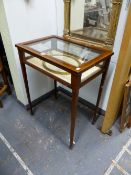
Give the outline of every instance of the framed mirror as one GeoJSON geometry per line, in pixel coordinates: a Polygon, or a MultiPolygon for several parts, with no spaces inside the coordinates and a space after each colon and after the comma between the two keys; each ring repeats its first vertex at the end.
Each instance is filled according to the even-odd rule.
{"type": "Polygon", "coordinates": [[[121,6],[123,0],[64,0],[64,36],[70,37],[75,39],[79,39],[83,41],[87,41],[92,44],[97,45],[103,46],[111,48],[113,47],[119,17],[121,6]]]}

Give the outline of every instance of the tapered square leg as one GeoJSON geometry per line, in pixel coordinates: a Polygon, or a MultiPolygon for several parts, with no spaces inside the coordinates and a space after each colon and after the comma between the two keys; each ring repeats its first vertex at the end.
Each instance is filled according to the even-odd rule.
{"type": "Polygon", "coordinates": [[[96,106],[93,117],[92,124],[96,124],[94,123],[96,122],[98,118],[97,114],[99,109],[99,105],[101,98],[102,93],[104,84],[106,78],[107,72],[109,67],[110,59],[108,59],[105,64],[104,73],[103,71],[101,81],[98,93],[97,102],[96,101],[96,106]]]}
{"type": "Polygon", "coordinates": [[[70,134],[70,149],[74,148],[73,147],[74,139],[74,134],[76,122],[77,109],[78,99],[79,91],[79,87],[81,76],[78,76],[72,75],[72,83],[71,81],[72,85],[72,97],[71,112],[71,119],[70,134]]]}
{"type": "Polygon", "coordinates": [[[96,106],[93,117],[92,124],[96,124],[94,123],[96,122],[98,118],[97,114],[99,109],[99,105],[102,93],[104,83],[105,79],[105,73],[103,73],[102,76],[100,85],[97,99],[96,106]]]}
{"type": "Polygon", "coordinates": [[[25,86],[27,97],[30,109],[31,116],[32,114],[33,116],[33,112],[31,100],[29,88],[27,76],[26,69],[24,62],[23,62],[25,57],[24,54],[25,53],[20,50],[18,50],[20,60],[22,72],[25,86]]]}
{"type": "Polygon", "coordinates": [[[54,80],[54,86],[55,98],[56,100],[58,97],[58,93],[57,86],[57,82],[58,81],[54,80]]]}

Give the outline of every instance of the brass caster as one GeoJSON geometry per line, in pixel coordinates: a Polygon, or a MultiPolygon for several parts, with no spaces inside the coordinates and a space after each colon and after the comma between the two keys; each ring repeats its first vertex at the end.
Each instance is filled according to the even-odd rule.
{"type": "Polygon", "coordinates": [[[112,130],[110,130],[106,133],[104,133],[110,136],[112,136],[112,130]]]}
{"type": "Polygon", "coordinates": [[[70,144],[69,149],[73,149],[74,145],[75,145],[75,141],[73,141],[73,144],[70,144]]]}
{"type": "Polygon", "coordinates": [[[105,134],[111,136],[112,136],[113,133],[112,130],[109,130],[105,133],[104,133],[101,131],[101,127],[96,128],[103,134],[105,134]]]}

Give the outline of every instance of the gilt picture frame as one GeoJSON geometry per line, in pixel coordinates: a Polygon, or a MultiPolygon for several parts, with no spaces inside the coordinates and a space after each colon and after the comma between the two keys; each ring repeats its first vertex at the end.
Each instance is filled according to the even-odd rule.
{"type": "Polygon", "coordinates": [[[113,48],[114,41],[119,18],[121,7],[123,0],[112,0],[111,3],[111,7],[110,20],[108,29],[107,34],[105,39],[101,41],[98,39],[94,37],[87,37],[84,35],[79,35],[79,31],[74,33],[73,31],[72,33],[70,29],[71,25],[71,11],[72,1],[78,1],[76,0],[64,0],[64,36],[68,38],[77,39],[81,40],[83,42],[87,42],[93,45],[98,46],[110,48],[113,48]]]}
{"type": "Polygon", "coordinates": [[[131,126],[131,81],[128,81],[125,86],[124,89],[124,95],[123,100],[122,111],[120,121],[120,132],[123,132],[126,127],[130,128],[131,126]]]}

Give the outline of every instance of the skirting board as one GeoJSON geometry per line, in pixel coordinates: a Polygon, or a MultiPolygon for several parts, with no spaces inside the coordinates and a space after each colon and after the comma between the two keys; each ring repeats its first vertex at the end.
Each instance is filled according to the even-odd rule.
{"type": "MultiPolygon", "coordinates": [[[[80,97],[79,98],[79,102],[91,109],[94,110],[95,110],[95,105],[80,97]]],[[[70,92],[67,90],[61,87],[58,87],[58,91],[60,91],[67,95],[71,97],[71,92],[70,92]]],[[[99,115],[103,115],[104,116],[105,115],[105,111],[102,109],[100,107],[98,111],[99,115]]]]}
{"type": "MultiPolygon", "coordinates": [[[[33,101],[32,102],[32,106],[35,106],[41,102],[41,101],[46,100],[46,99],[54,94],[54,90],[51,90],[51,91],[45,94],[33,101]]],[[[95,110],[95,105],[80,97],[79,98],[79,102],[91,109],[94,110],[95,110]]],[[[57,90],[71,97],[71,92],[70,92],[67,90],[59,86],[58,88],[57,86],[57,90]]],[[[105,115],[105,111],[102,109],[100,107],[98,111],[99,115],[103,115],[104,116],[105,115]]],[[[27,105],[25,106],[27,110],[29,109],[29,105],[27,105]]]]}

